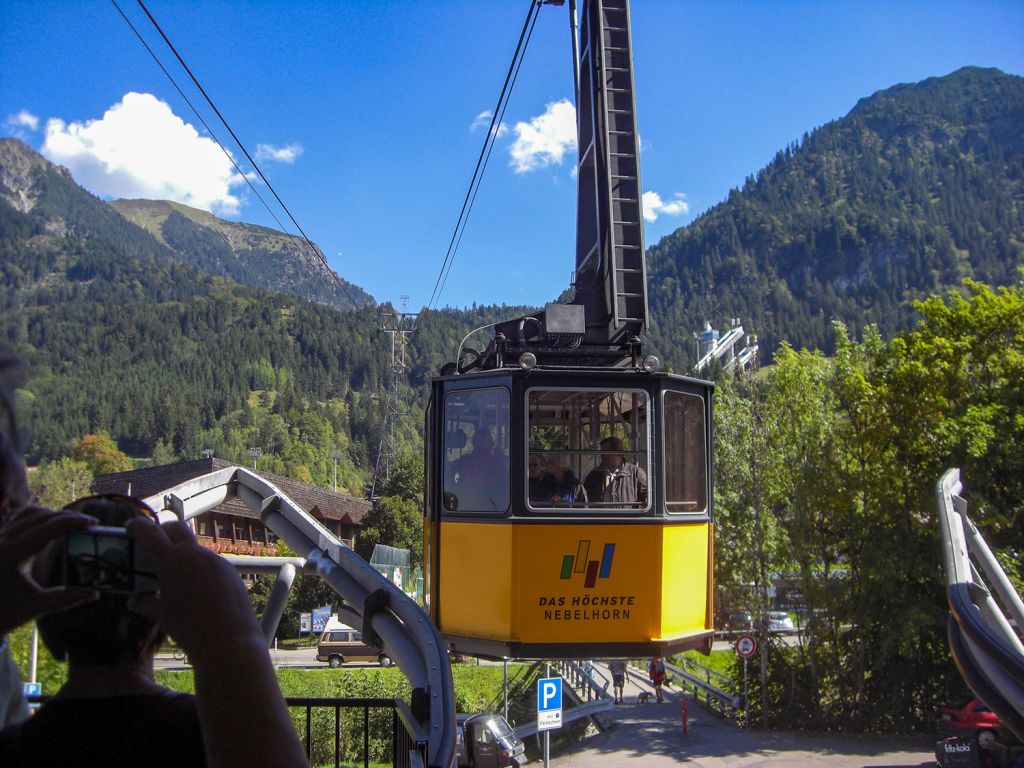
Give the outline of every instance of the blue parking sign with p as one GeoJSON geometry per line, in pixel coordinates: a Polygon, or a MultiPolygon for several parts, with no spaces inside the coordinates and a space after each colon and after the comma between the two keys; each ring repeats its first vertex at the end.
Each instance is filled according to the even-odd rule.
{"type": "Polygon", "coordinates": [[[537,696],[538,730],[546,730],[561,727],[562,695],[562,678],[539,678],[538,683],[537,696]]]}
{"type": "Polygon", "coordinates": [[[539,680],[538,691],[538,711],[549,711],[555,709],[560,709],[562,705],[561,685],[562,681],[561,678],[543,678],[539,680]]]}

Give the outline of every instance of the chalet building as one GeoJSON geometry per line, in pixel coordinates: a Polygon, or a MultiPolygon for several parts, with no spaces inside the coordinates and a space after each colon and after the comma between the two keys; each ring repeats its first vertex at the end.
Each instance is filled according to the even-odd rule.
{"type": "MultiPolygon", "coordinates": [[[[239,499],[232,499],[192,520],[199,543],[220,553],[236,554],[277,555],[276,536],[262,525],[258,515],[239,499]]],[[[259,475],[274,485],[345,543],[352,547],[364,517],[371,507],[370,502],[273,474],[256,471],[259,475]]],[[[94,479],[92,488],[94,493],[118,493],[140,498],[156,495],[186,481],[219,470],[240,465],[215,458],[206,458],[99,476],[94,479]]]]}

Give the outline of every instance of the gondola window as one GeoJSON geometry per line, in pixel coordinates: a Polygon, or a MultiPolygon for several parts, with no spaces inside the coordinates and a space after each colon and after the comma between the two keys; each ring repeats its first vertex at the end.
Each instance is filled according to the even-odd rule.
{"type": "Polygon", "coordinates": [[[506,388],[462,390],[449,393],[445,399],[444,472],[444,506],[447,511],[468,512],[505,512],[509,505],[509,394],[506,388]]]}

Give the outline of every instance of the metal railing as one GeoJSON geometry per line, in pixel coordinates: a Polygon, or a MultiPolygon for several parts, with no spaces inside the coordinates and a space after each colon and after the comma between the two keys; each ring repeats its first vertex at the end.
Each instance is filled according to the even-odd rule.
{"type": "MultiPolygon", "coordinates": [[[[551,671],[559,675],[567,684],[563,689],[563,694],[569,697],[574,706],[564,708],[562,714],[562,723],[566,724],[582,719],[591,718],[596,726],[603,731],[610,724],[605,713],[614,708],[614,702],[607,691],[610,682],[605,675],[594,667],[592,676],[581,664],[567,660],[559,660],[551,663],[551,671]],[[596,678],[603,680],[603,685],[597,682],[596,678]]],[[[515,734],[521,739],[537,734],[538,729],[536,720],[514,727],[515,734]]],[[[532,666],[530,671],[535,680],[545,663],[539,662],[532,666]]]]}
{"type": "Polygon", "coordinates": [[[416,602],[390,582],[270,482],[244,467],[229,467],[185,482],[144,500],[165,519],[188,521],[231,499],[238,499],[259,514],[261,521],[293,550],[306,556],[293,558],[238,556],[227,557],[241,572],[277,575],[260,622],[269,645],[281,617],[296,573],[317,574],[344,600],[338,615],[345,623],[360,628],[365,642],[382,648],[408,678],[412,688],[410,725],[416,743],[426,745],[426,764],[432,768],[450,768],[455,755],[456,733],[453,681],[447,652],[436,629],[416,602]]]}
{"type": "Polygon", "coordinates": [[[702,701],[706,706],[730,719],[738,719],[742,699],[734,691],[734,683],[730,677],[685,657],[681,657],[682,666],[666,663],[666,668],[673,677],[673,681],[692,694],[697,701],[702,701]]]}
{"type": "Polygon", "coordinates": [[[561,676],[577,694],[581,701],[590,701],[609,697],[608,691],[611,681],[602,671],[592,664],[589,668],[583,663],[566,660],[560,660],[552,665],[561,676]]]}
{"type": "Polygon", "coordinates": [[[373,764],[388,764],[395,768],[422,768],[427,758],[425,743],[417,740],[418,727],[405,702],[398,699],[380,698],[326,698],[288,697],[286,702],[291,710],[311,765],[326,765],[332,760],[335,768],[345,765],[361,764],[366,768],[373,764]],[[294,715],[297,709],[303,712],[297,720],[294,715]],[[351,738],[361,732],[361,738],[351,738]],[[343,718],[343,713],[353,716],[343,718]]]}
{"type": "Polygon", "coordinates": [[[959,469],[949,469],[937,483],[938,520],[942,539],[948,603],[951,611],[948,627],[951,652],[966,682],[1018,738],[1024,740],[1024,645],[1017,633],[1024,629],[1024,604],[982,536],[968,516],[968,502],[960,495],[963,489],[959,469]],[[1005,615],[1004,609],[1016,623],[1016,633],[1005,615]]]}

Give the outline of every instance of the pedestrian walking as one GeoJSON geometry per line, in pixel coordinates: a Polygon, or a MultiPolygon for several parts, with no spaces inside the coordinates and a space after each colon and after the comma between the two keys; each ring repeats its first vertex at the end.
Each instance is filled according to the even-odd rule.
{"type": "Polygon", "coordinates": [[[663,693],[662,688],[665,678],[665,668],[663,660],[659,657],[652,657],[648,664],[648,674],[651,682],[655,690],[656,699],[659,703],[663,701],[663,693]]]}

